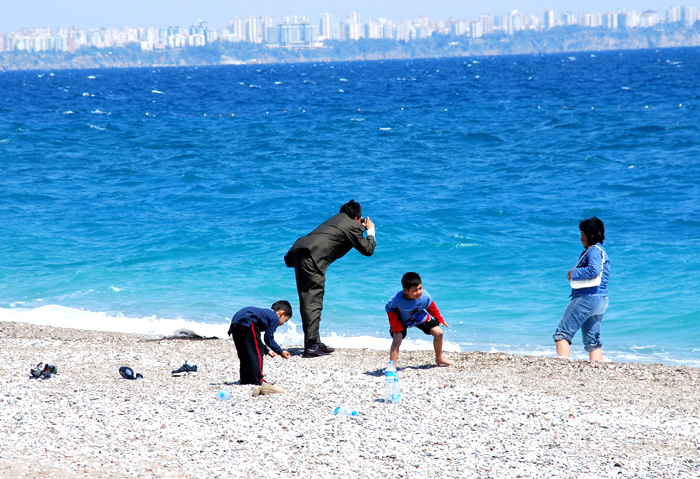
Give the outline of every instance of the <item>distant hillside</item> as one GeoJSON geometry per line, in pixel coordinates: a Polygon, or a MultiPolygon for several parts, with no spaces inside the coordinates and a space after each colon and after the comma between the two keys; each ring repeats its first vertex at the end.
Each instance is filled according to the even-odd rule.
{"type": "Polygon", "coordinates": [[[86,48],[73,53],[57,52],[28,53],[24,52],[0,53],[0,70],[98,69],[103,68],[143,67],[156,65],[189,66],[232,64],[373,60],[497,55],[662,48],[700,46],[700,22],[693,28],[669,27],[638,29],[604,30],[599,28],[559,27],[545,32],[535,31],[522,31],[512,35],[491,35],[473,39],[464,36],[458,37],[435,35],[431,38],[406,42],[387,40],[362,40],[351,42],[327,42],[322,48],[308,49],[284,49],[246,43],[213,43],[206,46],[152,51],[141,51],[138,45],[108,49],[86,48]]]}

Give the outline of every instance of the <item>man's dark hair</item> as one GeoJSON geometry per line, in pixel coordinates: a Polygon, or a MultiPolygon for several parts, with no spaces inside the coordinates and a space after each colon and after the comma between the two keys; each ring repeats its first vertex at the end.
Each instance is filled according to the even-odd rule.
{"type": "Polygon", "coordinates": [[[353,199],[342,206],[339,213],[344,213],[352,219],[361,218],[362,216],[362,212],[361,205],[353,199]]]}
{"type": "Polygon", "coordinates": [[[270,308],[276,312],[279,311],[283,311],[285,315],[289,318],[293,317],[292,316],[292,309],[291,305],[288,301],[284,300],[282,300],[275,302],[270,308]]]}
{"type": "Polygon", "coordinates": [[[404,290],[409,290],[413,287],[416,287],[422,284],[422,280],[418,273],[412,272],[408,272],[403,275],[401,280],[402,286],[404,290]]]}
{"type": "Polygon", "coordinates": [[[585,234],[589,247],[599,243],[602,244],[605,238],[605,231],[603,222],[595,216],[582,221],[581,220],[579,227],[581,232],[585,234]]]}

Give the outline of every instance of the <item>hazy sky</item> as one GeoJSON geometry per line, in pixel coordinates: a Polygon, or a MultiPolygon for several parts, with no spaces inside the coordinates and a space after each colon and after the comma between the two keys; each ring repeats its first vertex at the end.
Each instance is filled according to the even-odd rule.
{"type": "Polygon", "coordinates": [[[652,9],[662,13],[670,6],[688,4],[700,8],[700,0],[682,0],[678,2],[666,0],[578,0],[493,0],[489,2],[470,2],[463,0],[261,0],[254,1],[227,0],[0,0],[0,32],[6,33],[23,27],[38,28],[47,27],[74,26],[85,29],[97,27],[152,26],[166,27],[171,26],[189,27],[196,20],[206,20],[211,27],[220,28],[227,26],[230,18],[237,17],[270,15],[278,19],[284,16],[299,15],[307,16],[316,24],[321,13],[327,12],[334,14],[334,22],[343,21],[349,11],[360,12],[362,20],[381,17],[396,20],[426,15],[434,20],[459,19],[475,19],[482,13],[501,14],[511,10],[542,16],[544,9],[553,8],[557,17],[563,11],[607,12],[622,9],[641,11],[652,9]]]}

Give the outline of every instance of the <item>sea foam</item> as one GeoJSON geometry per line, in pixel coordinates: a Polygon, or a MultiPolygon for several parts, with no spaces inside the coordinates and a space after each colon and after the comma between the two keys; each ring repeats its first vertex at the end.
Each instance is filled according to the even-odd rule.
{"type": "MultiPolygon", "coordinates": [[[[0,321],[17,322],[56,327],[133,334],[140,334],[156,337],[169,337],[192,333],[204,337],[227,338],[228,318],[226,323],[206,323],[179,318],[173,319],[150,317],[128,317],[55,305],[48,305],[35,308],[0,308],[0,321]]],[[[366,336],[345,336],[332,332],[323,338],[324,342],[330,346],[337,348],[384,350],[388,351],[391,345],[391,339],[366,336]]],[[[303,333],[299,332],[300,325],[289,320],[284,327],[278,328],[274,339],[281,345],[293,347],[303,347],[303,333]]],[[[401,346],[401,350],[429,350],[433,348],[432,341],[404,339],[401,346]]],[[[445,341],[443,349],[449,352],[461,352],[459,345],[445,341]]]]}

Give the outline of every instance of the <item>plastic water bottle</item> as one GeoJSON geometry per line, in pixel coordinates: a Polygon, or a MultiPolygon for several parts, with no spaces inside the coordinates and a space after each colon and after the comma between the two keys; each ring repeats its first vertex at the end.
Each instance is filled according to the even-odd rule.
{"type": "Polygon", "coordinates": [[[391,402],[392,398],[394,383],[397,377],[397,372],[395,367],[393,361],[389,361],[389,363],[385,371],[385,402],[391,402]]]}
{"type": "Polygon", "coordinates": [[[225,401],[230,399],[231,397],[231,392],[227,389],[222,389],[218,391],[217,396],[217,400],[221,401],[225,401]]]}
{"type": "Polygon", "coordinates": [[[356,416],[358,415],[357,411],[344,407],[336,407],[333,411],[334,415],[339,415],[356,416]]]}
{"type": "Polygon", "coordinates": [[[393,384],[391,402],[396,404],[401,403],[401,390],[399,380],[397,376],[393,384]]]}

